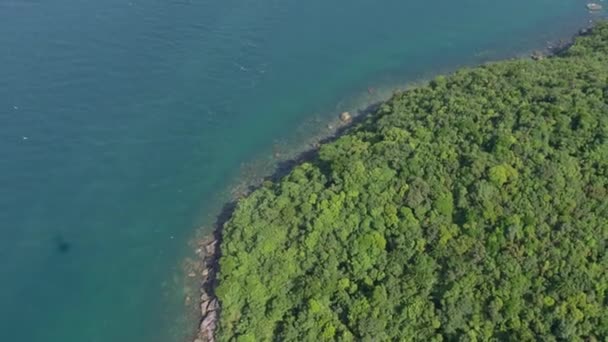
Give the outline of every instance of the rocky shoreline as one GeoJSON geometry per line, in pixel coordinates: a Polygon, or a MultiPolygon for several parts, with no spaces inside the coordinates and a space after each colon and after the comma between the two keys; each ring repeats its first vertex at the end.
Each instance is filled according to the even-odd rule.
{"type": "Polygon", "coordinates": [[[198,270],[200,273],[200,295],[199,299],[200,307],[200,321],[197,335],[192,342],[215,342],[214,336],[219,315],[220,307],[218,299],[214,296],[214,289],[216,285],[219,255],[219,232],[216,230],[213,234],[198,241],[197,244],[196,254],[198,258],[198,270]]]}

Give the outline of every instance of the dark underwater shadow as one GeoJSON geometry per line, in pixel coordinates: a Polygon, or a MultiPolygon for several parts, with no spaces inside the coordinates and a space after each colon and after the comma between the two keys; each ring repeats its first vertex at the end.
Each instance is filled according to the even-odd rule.
{"type": "Polygon", "coordinates": [[[67,254],[72,248],[72,244],[66,240],[64,238],[62,235],[56,235],[53,241],[55,249],[58,254],[67,254]]]}

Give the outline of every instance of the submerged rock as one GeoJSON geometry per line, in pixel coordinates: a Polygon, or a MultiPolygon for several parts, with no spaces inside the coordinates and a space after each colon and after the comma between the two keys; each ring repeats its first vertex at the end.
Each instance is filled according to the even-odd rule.
{"type": "Polygon", "coordinates": [[[205,248],[207,255],[213,255],[215,254],[217,241],[215,240],[213,240],[213,241],[206,245],[205,248]]]}

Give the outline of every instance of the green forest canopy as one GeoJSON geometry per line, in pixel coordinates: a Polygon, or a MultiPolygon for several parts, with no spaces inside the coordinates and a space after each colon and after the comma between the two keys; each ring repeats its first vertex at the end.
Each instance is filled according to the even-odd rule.
{"type": "Polygon", "coordinates": [[[241,201],[222,231],[219,283],[216,292],[222,306],[217,337],[221,341],[418,340],[422,341],[531,340],[604,340],[608,338],[608,195],[608,25],[602,22],[562,55],[540,61],[512,60],[459,71],[452,75],[437,77],[426,86],[393,95],[373,116],[334,142],[321,146],[318,159],[298,166],[278,183],[269,182],[241,201]]]}

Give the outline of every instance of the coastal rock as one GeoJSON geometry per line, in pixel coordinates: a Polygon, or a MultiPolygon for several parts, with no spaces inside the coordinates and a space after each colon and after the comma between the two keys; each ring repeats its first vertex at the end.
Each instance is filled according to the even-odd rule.
{"type": "Polygon", "coordinates": [[[205,316],[208,311],[209,303],[209,301],[204,301],[203,303],[202,301],[200,308],[202,316],[205,316]]]}
{"type": "Polygon", "coordinates": [[[534,51],[531,55],[530,57],[534,60],[539,61],[544,59],[545,57],[542,52],[538,51],[534,51]]]}
{"type": "Polygon", "coordinates": [[[588,3],[587,5],[587,9],[590,11],[594,12],[595,11],[601,11],[603,7],[602,6],[601,4],[597,3],[588,3]]]}
{"type": "Polygon", "coordinates": [[[216,298],[212,300],[202,302],[200,308],[202,316],[205,317],[208,313],[216,311],[219,309],[219,304],[216,298]]]}
{"type": "Polygon", "coordinates": [[[219,308],[219,303],[217,299],[212,299],[208,304],[207,308],[207,312],[217,311],[219,308]]]}
{"type": "Polygon", "coordinates": [[[214,255],[216,250],[217,241],[215,240],[205,246],[205,248],[207,255],[214,255]]]}
{"type": "Polygon", "coordinates": [[[343,123],[347,123],[351,121],[352,119],[352,117],[350,113],[348,112],[344,112],[340,114],[340,119],[343,123]]]}
{"type": "Polygon", "coordinates": [[[213,333],[215,329],[217,320],[217,312],[215,311],[210,311],[205,317],[202,321],[200,325],[200,331],[205,335],[212,338],[213,337],[213,333]]]}

